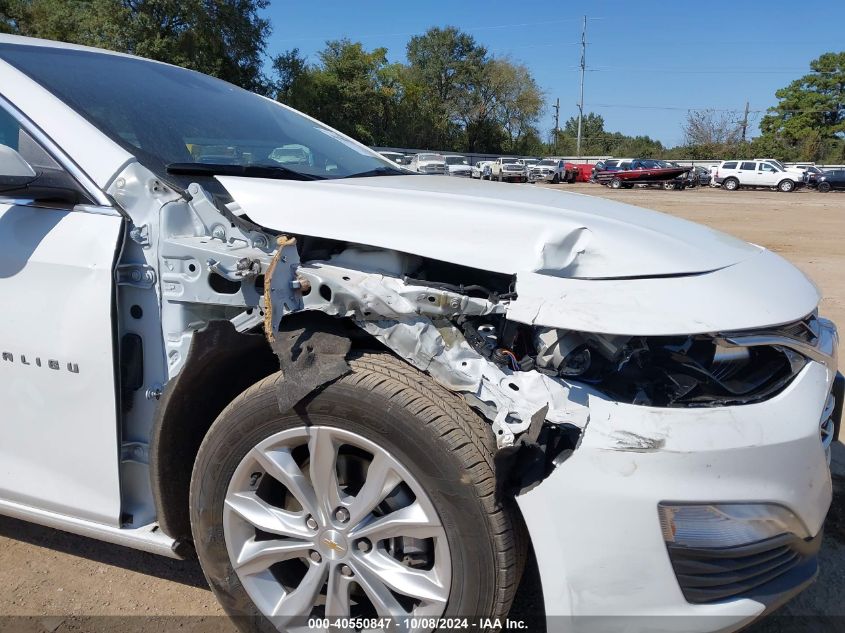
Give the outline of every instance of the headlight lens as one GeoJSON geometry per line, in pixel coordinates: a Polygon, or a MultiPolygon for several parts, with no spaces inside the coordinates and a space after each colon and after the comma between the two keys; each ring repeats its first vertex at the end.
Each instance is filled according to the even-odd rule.
{"type": "Polygon", "coordinates": [[[660,503],[658,508],[663,536],[667,544],[698,548],[730,547],[752,543],[784,534],[794,534],[803,539],[811,536],[802,521],[791,511],[783,506],[772,504],[711,504],[679,505],[660,503]]]}

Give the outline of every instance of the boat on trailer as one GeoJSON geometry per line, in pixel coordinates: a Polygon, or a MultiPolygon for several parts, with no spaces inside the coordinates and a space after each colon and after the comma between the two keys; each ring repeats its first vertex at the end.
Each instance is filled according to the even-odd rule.
{"type": "Polygon", "coordinates": [[[597,182],[615,189],[632,187],[636,184],[654,184],[673,185],[666,188],[679,188],[683,185],[675,180],[686,173],[692,168],[672,165],[664,161],[649,159],[635,159],[625,169],[598,172],[595,176],[597,182]]]}

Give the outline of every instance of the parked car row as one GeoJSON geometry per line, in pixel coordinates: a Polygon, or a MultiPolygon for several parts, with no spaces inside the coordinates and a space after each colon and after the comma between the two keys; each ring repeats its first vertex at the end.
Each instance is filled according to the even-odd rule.
{"type": "Polygon", "coordinates": [[[799,187],[815,188],[822,193],[837,189],[845,189],[845,169],[823,170],[811,164],[788,166],[775,159],[726,160],[708,169],[699,165],[685,167],[676,162],[651,159],[617,158],[600,161],[594,165],[569,163],[560,158],[522,158],[502,156],[494,160],[479,160],[472,166],[465,155],[420,152],[411,156],[396,152],[383,151],[381,155],[414,172],[433,175],[446,175],[504,182],[536,183],[541,182],[558,183],[562,182],[593,181],[614,188],[655,185],[668,189],[683,189],[704,186],[721,187],[731,192],[743,188],[772,188],[784,192],[790,192],[799,187]]]}
{"type": "Polygon", "coordinates": [[[592,169],[590,165],[576,165],[559,158],[523,158],[502,156],[494,160],[480,160],[471,166],[466,156],[455,154],[423,153],[407,156],[398,152],[382,151],[381,155],[414,172],[429,174],[468,177],[483,180],[497,180],[503,182],[552,182],[550,183],[585,181],[589,179],[592,169]]]}
{"type": "Polygon", "coordinates": [[[799,187],[816,188],[822,192],[845,188],[845,168],[824,171],[813,165],[803,165],[787,166],[775,159],[769,158],[725,160],[709,169],[701,166],[684,167],[675,162],[649,159],[618,158],[598,162],[593,169],[591,180],[614,188],[629,188],[635,185],[657,185],[669,190],[709,185],[733,191],[743,188],[765,188],[776,189],[782,192],[790,192],[799,187]]]}

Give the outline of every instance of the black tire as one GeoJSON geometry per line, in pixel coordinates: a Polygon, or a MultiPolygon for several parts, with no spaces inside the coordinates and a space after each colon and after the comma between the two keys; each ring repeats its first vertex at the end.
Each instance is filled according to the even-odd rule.
{"type": "Polygon", "coordinates": [[[503,182],[503,177],[501,173],[498,176],[498,180],[499,182],[503,182]]]}
{"type": "Polygon", "coordinates": [[[259,613],[232,568],[225,543],[222,524],[223,504],[230,478],[241,459],[258,443],[281,430],[308,425],[330,425],[357,433],[385,448],[413,474],[425,489],[445,526],[452,559],[451,591],[444,616],[474,615],[504,618],[509,610],[525,564],[526,548],[525,529],[512,501],[504,506],[497,502],[493,455],[497,445],[489,426],[460,399],[409,365],[386,353],[366,353],[350,360],[351,372],[303,401],[296,409],[280,414],[276,395],[282,374],[273,374],[244,391],[220,414],[203,441],[194,465],[190,493],[190,514],[195,547],[208,582],[223,607],[242,631],[276,631],[270,622],[259,613]]]}
{"type": "Polygon", "coordinates": [[[731,177],[726,179],[722,184],[723,188],[729,191],[735,191],[739,190],[740,186],[739,181],[735,178],[731,177]]]}
{"type": "Polygon", "coordinates": [[[555,173],[552,179],[552,183],[555,184],[561,183],[560,182],[560,177],[559,173],[555,173]]]}
{"type": "Polygon", "coordinates": [[[831,187],[830,183],[824,181],[819,183],[817,188],[819,192],[826,193],[830,191],[831,187]]]}
{"type": "Polygon", "coordinates": [[[663,189],[666,190],[673,190],[677,189],[677,183],[671,181],[667,181],[663,183],[663,189]]]}
{"type": "Polygon", "coordinates": [[[792,180],[788,179],[784,179],[778,183],[777,189],[781,192],[786,193],[792,192],[795,188],[795,184],[792,180]]]}
{"type": "Polygon", "coordinates": [[[622,180],[617,177],[613,177],[615,178],[612,178],[609,184],[610,188],[614,189],[618,189],[622,188],[623,184],[622,180]]]}

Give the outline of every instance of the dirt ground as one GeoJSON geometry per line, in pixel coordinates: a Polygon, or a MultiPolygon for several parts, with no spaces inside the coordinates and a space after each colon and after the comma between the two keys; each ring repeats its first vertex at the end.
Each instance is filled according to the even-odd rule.
{"type": "MultiPolygon", "coordinates": [[[[0,631],[66,632],[96,630],[145,631],[235,631],[234,627],[224,618],[195,561],[175,561],[0,517],[0,631]],[[35,616],[18,619],[8,616],[35,616]]],[[[819,285],[824,295],[820,311],[845,327],[845,204],[845,194],[821,194],[801,191],[789,194],[750,191],[730,192],[712,189],[681,191],[643,190],[638,189],[613,191],[596,184],[557,185],[557,189],[598,195],[678,215],[768,247],[795,263],[819,285]]],[[[833,469],[836,494],[824,542],[819,581],[779,613],[796,615],[845,616],[842,588],[845,584],[845,446],[835,445],[833,469]]],[[[536,621],[537,607],[541,606],[536,578],[527,577],[512,615],[536,621]]],[[[791,629],[790,617],[768,619],[754,627],[755,633],[777,633],[791,629]]],[[[836,621],[845,627],[845,618],[836,621]]]]}

